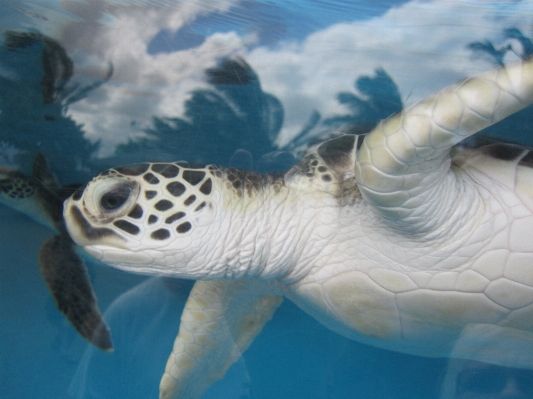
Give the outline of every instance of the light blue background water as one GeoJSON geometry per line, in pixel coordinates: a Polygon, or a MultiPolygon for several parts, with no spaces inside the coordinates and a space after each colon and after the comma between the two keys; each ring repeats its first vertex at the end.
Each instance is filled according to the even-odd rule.
{"type": "MultiPolygon", "coordinates": [[[[29,173],[36,150],[44,153],[62,184],[82,182],[104,167],[144,160],[176,160],[250,167],[261,170],[283,170],[291,165],[308,143],[332,131],[366,132],[380,119],[461,78],[533,52],[533,2],[386,1],[377,5],[370,1],[232,2],[157,2],[3,1],[0,5],[0,38],[0,165],[29,173]],[[31,41],[13,43],[7,30],[40,34],[31,41]],[[236,150],[245,150],[250,156],[234,156],[236,150]],[[45,67],[52,82],[44,85],[45,67]]],[[[155,397],[162,371],[179,325],[179,317],[190,285],[133,275],[92,263],[88,265],[99,303],[111,327],[116,350],[110,355],[89,347],[57,311],[36,266],[39,246],[53,232],[8,208],[0,207],[0,398],[134,397],[155,397]]],[[[419,358],[364,346],[334,334],[286,301],[243,357],[206,395],[210,398],[439,398],[448,360],[419,358]]],[[[533,146],[531,107],[485,133],[533,146]]]]}

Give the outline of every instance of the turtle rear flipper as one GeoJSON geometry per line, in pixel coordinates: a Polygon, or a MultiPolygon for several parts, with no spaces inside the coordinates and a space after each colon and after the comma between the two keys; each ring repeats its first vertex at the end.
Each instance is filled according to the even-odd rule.
{"type": "Polygon", "coordinates": [[[59,309],[82,336],[101,349],[112,352],[113,348],[109,329],[97,305],[84,262],[75,251],[75,244],[67,235],[57,235],[47,239],[40,249],[39,258],[39,266],[44,279],[59,309]]]}

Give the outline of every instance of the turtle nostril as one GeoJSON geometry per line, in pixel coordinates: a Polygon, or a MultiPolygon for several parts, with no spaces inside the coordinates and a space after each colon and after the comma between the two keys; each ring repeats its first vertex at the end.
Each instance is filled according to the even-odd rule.
{"type": "Polygon", "coordinates": [[[131,187],[127,186],[120,186],[113,189],[103,195],[100,200],[100,204],[103,209],[108,210],[115,210],[121,207],[126,202],[130,195],[131,191],[131,187]]]}

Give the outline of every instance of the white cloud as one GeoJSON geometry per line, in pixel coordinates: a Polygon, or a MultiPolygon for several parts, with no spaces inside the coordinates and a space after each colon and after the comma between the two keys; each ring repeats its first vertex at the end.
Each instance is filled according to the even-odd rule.
{"type": "Polygon", "coordinates": [[[474,60],[466,45],[474,41],[492,40],[496,43],[502,40],[503,28],[518,27],[527,35],[533,25],[533,2],[508,4],[512,12],[502,13],[490,6],[474,6],[465,2],[443,1],[413,1],[398,8],[391,9],[385,15],[366,21],[360,21],[349,24],[338,24],[311,35],[301,44],[290,43],[276,50],[260,48],[250,52],[248,59],[259,74],[264,88],[281,99],[286,111],[286,120],[280,142],[287,142],[303,125],[314,108],[326,115],[345,112],[335,100],[336,93],[347,90],[354,91],[353,84],[359,75],[373,75],[375,69],[380,67],[385,69],[399,87],[404,103],[408,105],[462,78],[489,68],[489,63],[474,60]]]}
{"type": "MultiPolygon", "coordinates": [[[[220,57],[236,54],[242,55],[258,73],[264,91],[274,94],[283,104],[286,116],[280,142],[285,143],[302,128],[314,109],[326,116],[345,112],[334,98],[339,91],[353,90],[353,83],[358,76],[371,75],[378,66],[384,68],[397,84],[405,103],[409,104],[465,76],[489,68],[488,63],[473,58],[466,45],[473,41],[491,40],[497,43],[501,42],[503,29],[516,26],[529,36],[533,25],[533,3],[528,1],[493,4],[443,1],[412,1],[371,20],[337,24],[312,34],[300,42],[282,42],[275,48],[258,47],[248,50],[256,38],[253,34],[241,36],[234,32],[212,34],[198,48],[170,53],[148,54],[147,45],[161,29],[176,29],[200,15],[215,11],[227,11],[232,5],[228,2],[212,2],[204,9],[205,3],[182,2],[179,6],[163,8],[114,5],[107,8],[114,19],[112,24],[104,27],[95,21],[75,22],[63,29],[60,41],[75,59],[100,59],[102,76],[108,62],[113,64],[115,72],[111,81],[92,93],[89,97],[71,107],[69,114],[83,125],[88,138],[103,141],[102,155],[110,155],[115,145],[139,134],[150,125],[152,116],[176,117],[182,115],[183,103],[191,91],[204,85],[203,70],[213,66],[220,57]]],[[[77,72],[94,73],[94,67],[78,65],[77,72]]]]}
{"type": "MultiPolygon", "coordinates": [[[[65,28],[60,41],[74,58],[87,60],[97,58],[101,60],[100,75],[104,76],[108,63],[113,64],[114,72],[112,80],[96,90],[86,99],[71,106],[68,114],[79,123],[83,124],[86,137],[94,141],[101,140],[102,144],[100,156],[109,156],[117,144],[124,142],[129,138],[143,135],[144,129],[151,126],[151,117],[156,116],[176,117],[183,114],[183,104],[191,91],[203,85],[203,70],[216,64],[218,58],[232,54],[244,48],[249,37],[240,37],[235,32],[213,34],[199,47],[185,51],[170,53],[147,54],[148,44],[161,29],[175,30],[199,14],[207,11],[186,1],[183,6],[167,8],[153,7],[116,7],[111,12],[114,16],[113,24],[104,27],[100,24],[74,23],[65,28]]],[[[211,11],[224,11],[231,5],[226,2],[214,2],[211,11]]],[[[78,68],[84,72],[94,74],[94,67],[78,68]]]]}

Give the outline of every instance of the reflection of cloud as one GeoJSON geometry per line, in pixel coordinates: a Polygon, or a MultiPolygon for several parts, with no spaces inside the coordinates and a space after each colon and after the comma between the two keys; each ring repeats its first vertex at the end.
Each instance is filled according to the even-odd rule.
{"type": "Polygon", "coordinates": [[[499,43],[503,29],[512,26],[528,30],[533,23],[532,2],[524,2],[506,5],[506,12],[500,12],[491,5],[477,7],[460,2],[441,1],[425,2],[413,1],[401,7],[392,9],[381,17],[366,21],[335,25],[311,35],[302,43],[289,43],[276,51],[260,48],[253,51],[248,59],[261,78],[264,88],[282,101],[286,117],[281,142],[285,143],[303,126],[310,116],[313,109],[318,109],[325,116],[342,112],[334,94],[352,87],[354,80],[361,74],[371,75],[376,68],[381,67],[390,75],[399,88],[405,104],[409,105],[429,94],[468,75],[488,68],[489,64],[474,61],[466,46],[470,41],[489,39],[499,43]]]}
{"type": "Polygon", "coordinates": [[[219,58],[236,54],[242,55],[258,73],[264,90],[280,99],[285,110],[285,121],[279,143],[285,143],[301,129],[315,108],[325,117],[345,112],[335,98],[338,92],[350,90],[356,78],[363,74],[371,75],[377,67],[382,67],[397,84],[406,105],[469,74],[487,69],[489,65],[472,57],[466,45],[473,41],[490,40],[500,44],[504,28],[515,27],[527,32],[533,24],[532,2],[526,1],[495,5],[445,1],[412,1],[373,19],[333,25],[310,35],[304,40],[283,42],[271,47],[261,46],[253,32],[242,36],[235,32],[213,33],[196,48],[168,53],[148,54],[148,46],[154,37],[164,29],[175,31],[199,17],[214,12],[231,12],[231,2],[215,2],[200,6],[186,2],[172,8],[142,7],[106,4],[102,1],[101,6],[108,14],[96,11],[81,2],[68,2],[65,8],[85,22],[73,22],[64,29],[60,41],[75,60],[97,56],[105,67],[111,61],[115,71],[112,81],[95,91],[86,99],[70,107],[69,115],[83,125],[88,138],[102,141],[102,155],[109,155],[117,143],[124,142],[130,137],[142,135],[154,116],[165,117],[182,117],[184,101],[192,90],[205,85],[203,70],[214,66],[219,58]],[[108,26],[98,23],[112,15],[113,21],[108,26]]]}
{"type": "Polygon", "coordinates": [[[71,107],[69,113],[75,121],[82,123],[89,139],[103,139],[104,152],[107,145],[115,145],[128,139],[124,133],[131,135],[140,133],[150,126],[151,117],[155,115],[170,117],[180,116],[183,111],[183,106],[191,91],[204,84],[204,67],[214,67],[218,58],[235,52],[243,46],[243,40],[233,33],[211,35],[199,48],[181,53],[160,54],[153,57],[144,52],[139,52],[134,56],[130,54],[114,54],[108,59],[112,62],[117,73],[112,82],[86,101],[80,102],[71,107]]]}

